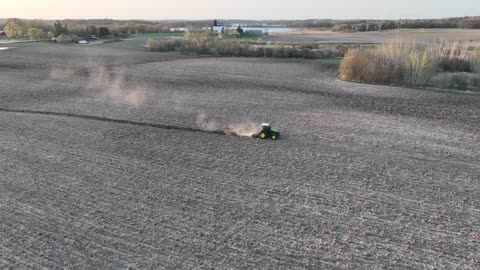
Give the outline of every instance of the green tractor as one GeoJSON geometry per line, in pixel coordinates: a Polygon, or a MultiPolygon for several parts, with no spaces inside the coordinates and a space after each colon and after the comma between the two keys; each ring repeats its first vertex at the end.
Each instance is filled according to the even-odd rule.
{"type": "Polygon", "coordinates": [[[277,140],[279,137],[280,136],[280,132],[271,128],[271,125],[267,123],[263,123],[262,125],[261,123],[261,131],[254,137],[257,137],[261,139],[271,138],[273,140],[277,140]]]}

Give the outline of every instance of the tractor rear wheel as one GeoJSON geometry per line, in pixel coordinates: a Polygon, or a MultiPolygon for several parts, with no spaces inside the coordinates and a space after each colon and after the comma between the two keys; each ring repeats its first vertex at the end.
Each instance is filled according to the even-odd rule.
{"type": "Polygon", "coordinates": [[[265,132],[261,132],[259,135],[259,138],[264,139],[268,138],[267,137],[267,134],[265,132]]]}

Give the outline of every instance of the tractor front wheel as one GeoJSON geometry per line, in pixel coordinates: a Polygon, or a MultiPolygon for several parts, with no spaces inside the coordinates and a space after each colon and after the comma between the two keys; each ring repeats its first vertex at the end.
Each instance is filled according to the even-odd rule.
{"type": "Polygon", "coordinates": [[[271,137],[272,140],[277,140],[278,139],[278,135],[276,134],[272,134],[271,137]]]}

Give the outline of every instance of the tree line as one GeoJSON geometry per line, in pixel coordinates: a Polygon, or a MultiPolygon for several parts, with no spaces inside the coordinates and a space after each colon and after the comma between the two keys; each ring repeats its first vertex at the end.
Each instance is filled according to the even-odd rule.
{"type": "Polygon", "coordinates": [[[153,32],[169,32],[170,28],[165,25],[157,24],[141,21],[126,21],[104,20],[65,20],[61,21],[33,20],[23,20],[15,18],[11,18],[4,21],[0,21],[0,27],[8,38],[15,39],[28,38],[32,40],[36,40],[49,39],[68,36],[73,36],[86,38],[97,37],[101,38],[109,36],[125,36],[142,33],[153,32]]]}
{"type": "MultiPolygon", "coordinates": [[[[480,17],[456,17],[454,18],[432,19],[411,19],[389,20],[343,20],[321,19],[297,20],[221,20],[224,25],[240,24],[246,26],[253,27],[278,26],[297,28],[314,28],[331,29],[335,31],[372,31],[387,30],[401,28],[459,28],[480,29],[480,17]]],[[[211,26],[212,20],[184,21],[172,21],[158,21],[157,23],[164,25],[168,25],[171,27],[184,27],[199,28],[211,26]]]]}
{"type": "Polygon", "coordinates": [[[344,31],[348,32],[365,31],[377,31],[397,29],[409,29],[432,28],[457,28],[476,29],[480,29],[480,17],[466,17],[462,18],[433,19],[411,20],[406,19],[400,20],[364,20],[337,22],[332,26],[332,31],[344,31]]]}

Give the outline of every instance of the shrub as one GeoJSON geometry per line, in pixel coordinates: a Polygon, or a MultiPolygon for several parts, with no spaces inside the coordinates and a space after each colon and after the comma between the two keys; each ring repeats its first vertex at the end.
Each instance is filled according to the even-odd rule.
{"type": "Polygon", "coordinates": [[[73,37],[71,35],[67,34],[60,34],[57,38],[57,42],[62,43],[68,43],[73,42],[73,37]]]}
{"type": "Polygon", "coordinates": [[[367,72],[366,70],[368,65],[367,52],[363,52],[358,49],[352,49],[347,52],[344,59],[341,63],[340,68],[340,72],[345,79],[345,80],[358,81],[367,81],[366,76],[367,72]]]}
{"type": "Polygon", "coordinates": [[[450,88],[455,88],[461,90],[467,90],[469,85],[469,81],[470,77],[469,77],[468,73],[454,73],[451,77],[450,88]]]}
{"type": "Polygon", "coordinates": [[[28,31],[28,36],[30,40],[34,40],[36,41],[47,38],[45,32],[41,29],[34,28],[30,28],[28,31]]]}
{"type": "Polygon", "coordinates": [[[479,57],[472,53],[468,45],[457,42],[440,42],[432,44],[426,47],[417,45],[413,42],[400,42],[399,41],[368,48],[361,48],[349,50],[346,55],[340,66],[340,76],[343,80],[358,81],[370,83],[395,84],[407,85],[415,87],[420,86],[432,86],[444,88],[447,87],[465,90],[472,87],[477,83],[476,79],[471,78],[472,74],[477,68],[479,57]],[[448,73],[452,73],[451,77],[448,73]]]}
{"type": "Polygon", "coordinates": [[[426,67],[425,63],[418,60],[416,55],[409,57],[405,57],[409,52],[406,47],[400,44],[393,43],[371,48],[359,48],[348,51],[340,67],[340,73],[348,80],[359,81],[371,83],[381,83],[385,84],[396,83],[416,83],[420,77],[419,72],[423,72],[426,67]]]}
{"type": "Polygon", "coordinates": [[[450,73],[440,73],[433,75],[430,80],[430,85],[437,88],[450,88],[452,79],[451,80],[452,74],[450,73]]]}
{"type": "Polygon", "coordinates": [[[470,60],[466,59],[456,58],[457,57],[452,58],[443,56],[445,57],[441,57],[438,61],[438,67],[440,71],[447,72],[472,72],[473,70],[473,64],[470,60]]]}
{"type": "Polygon", "coordinates": [[[443,73],[439,73],[435,75],[431,78],[430,86],[433,86],[439,88],[449,88],[463,90],[469,90],[480,91],[480,74],[463,72],[459,73],[449,73],[445,72],[443,73]]]}
{"type": "Polygon", "coordinates": [[[26,27],[24,22],[22,20],[16,19],[9,19],[5,25],[4,30],[4,31],[8,38],[22,38],[25,32],[26,27]]]}
{"type": "Polygon", "coordinates": [[[149,38],[146,45],[150,50],[160,52],[171,52],[181,48],[183,43],[184,42],[180,39],[176,38],[172,38],[167,40],[161,41],[155,39],[149,38]]]}
{"type": "Polygon", "coordinates": [[[470,83],[472,87],[472,90],[479,91],[480,91],[480,74],[472,74],[471,78],[470,83]]]}
{"type": "Polygon", "coordinates": [[[267,47],[264,49],[265,57],[273,57],[273,48],[271,47],[267,47]]]}
{"type": "Polygon", "coordinates": [[[316,58],[316,54],[313,49],[308,48],[304,48],[303,52],[304,58],[308,59],[312,59],[316,58]]]}
{"type": "Polygon", "coordinates": [[[157,46],[158,42],[157,40],[150,38],[148,40],[147,38],[146,46],[151,49],[155,48],[157,46]]]}
{"type": "Polygon", "coordinates": [[[110,35],[111,33],[109,29],[110,28],[104,27],[100,27],[98,30],[98,35],[101,37],[105,37],[110,35]]]}
{"type": "Polygon", "coordinates": [[[337,45],[336,47],[336,51],[338,56],[342,56],[343,57],[347,52],[350,48],[346,46],[342,45],[337,45]]]}
{"type": "Polygon", "coordinates": [[[256,49],[256,56],[259,57],[265,57],[265,48],[263,47],[259,47],[257,48],[256,49]]]}
{"type": "Polygon", "coordinates": [[[267,43],[263,41],[252,41],[244,40],[240,41],[220,38],[217,34],[205,32],[192,32],[186,34],[184,39],[180,39],[176,38],[164,41],[153,39],[148,39],[146,45],[150,50],[159,52],[178,51],[185,54],[201,54],[227,56],[246,57],[268,57],[291,58],[319,58],[340,56],[344,55],[345,47],[324,46],[320,47],[312,43],[308,44],[287,45],[283,44],[267,43]]]}
{"type": "Polygon", "coordinates": [[[408,56],[404,64],[404,78],[408,85],[413,86],[424,85],[428,82],[431,65],[430,57],[427,52],[423,52],[412,51],[408,56]]]}
{"type": "Polygon", "coordinates": [[[477,61],[472,64],[473,68],[473,72],[476,73],[480,73],[480,54],[479,52],[477,59],[477,61]]]}

